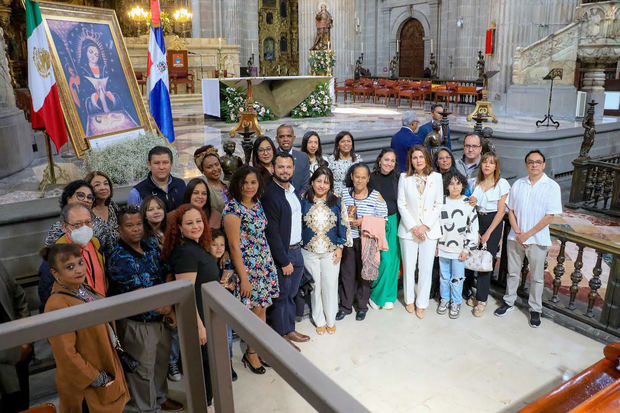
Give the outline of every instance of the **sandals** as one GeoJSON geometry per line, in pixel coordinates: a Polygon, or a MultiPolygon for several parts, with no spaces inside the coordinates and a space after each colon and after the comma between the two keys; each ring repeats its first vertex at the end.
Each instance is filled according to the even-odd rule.
{"type": "Polygon", "coordinates": [[[476,317],[482,317],[488,303],[479,301],[473,310],[473,315],[476,317]]]}

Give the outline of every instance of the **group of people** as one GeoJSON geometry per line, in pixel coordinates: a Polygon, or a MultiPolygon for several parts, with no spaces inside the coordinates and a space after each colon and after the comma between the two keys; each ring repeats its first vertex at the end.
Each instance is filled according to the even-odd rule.
{"type": "MultiPolygon", "coordinates": [[[[345,130],[336,136],[333,152],[324,158],[319,134],[311,130],[302,137],[301,151],[292,148],[296,139],[292,125],[280,125],[274,142],[268,137],[258,137],[253,144],[252,165],[243,165],[225,182],[218,148],[208,145],[196,149],[193,159],[203,176],[187,182],[171,175],[173,156],[168,147],[154,147],[147,156],[148,176],[131,190],[127,205],[119,208],[112,199],[112,181],[100,170],[66,186],[60,199],[61,215],[46,237],[40,274],[39,293],[44,311],[51,311],[184,278],[195,283],[198,334],[202,350],[208,404],[213,402],[206,347],[207,341],[200,286],[207,281],[220,281],[238,300],[297,349],[311,337],[296,331],[295,300],[304,272],[314,281],[311,293],[311,318],[318,335],[335,334],[336,322],[355,312],[355,319],[363,322],[369,308],[392,310],[396,304],[401,261],[405,309],[423,319],[433,297],[438,294],[437,312],[458,318],[463,300],[473,308],[474,317],[483,316],[487,303],[492,272],[475,274],[464,267],[471,250],[485,247],[495,258],[501,242],[504,216],[507,209],[511,227],[508,237],[508,283],[504,303],[494,313],[501,317],[513,310],[524,257],[528,258],[531,271],[530,326],[540,326],[544,260],[550,241],[548,226],[554,214],[562,213],[559,186],[544,173],[545,157],[538,149],[524,156],[528,175],[511,185],[501,176],[499,158],[492,152],[482,154],[481,136],[470,134],[465,137],[463,159],[456,159],[451,151],[449,135],[433,159],[419,134],[422,129],[411,112],[403,115],[403,128],[392,138],[392,147],[381,150],[371,170],[356,152],[353,135],[345,130]]],[[[167,307],[49,339],[57,365],[57,385],[62,411],[80,411],[84,403],[93,412],[105,405],[107,411],[172,411],[184,408],[181,403],[167,397],[167,379],[180,380],[180,360],[174,308],[167,307]],[[117,351],[120,346],[136,363],[119,360],[117,351]]],[[[250,345],[242,356],[243,365],[256,374],[264,374],[267,365],[250,345]]],[[[442,106],[433,107],[433,116],[441,116],[442,106]]],[[[232,358],[232,333],[229,329],[229,345],[232,358]]]]}

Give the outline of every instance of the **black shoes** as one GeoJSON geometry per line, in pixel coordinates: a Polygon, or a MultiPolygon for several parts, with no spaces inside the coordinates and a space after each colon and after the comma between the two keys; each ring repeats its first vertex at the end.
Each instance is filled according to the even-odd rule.
{"type": "Polygon", "coordinates": [[[339,310],[336,315],[336,320],[339,321],[343,319],[346,315],[349,315],[342,310],[339,310]]]}
{"type": "MultiPolygon", "coordinates": [[[[261,364],[261,366],[256,368],[257,367],[252,366],[247,356],[249,354],[246,352],[243,357],[242,360],[244,367],[249,368],[252,373],[260,375],[265,374],[266,370],[261,364]]],[[[252,353],[250,354],[254,354],[256,353],[252,353]]]]}
{"type": "Polygon", "coordinates": [[[367,311],[361,310],[356,313],[356,320],[359,321],[363,321],[365,319],[367,311]]]}
{"type": "Polygon", "coordinates": [[[503,317],[514,310],[514,307],[504,303],[503,305],[498,308],[494,311],[494,315],[499,317],[503,317]]]}
{"type": "Polygon", "coordinates": [[[238,376],[234,369],[232,365],[232,361],[231,364],[231,372],[232,382],[237,381],[238,377],[238,376]]]}
{"type": "Polygon", "coordinates": [[[541,324],[541,313],[532,311],[530,311],[530,318],[529,323],[530,327],[535,328],[539,327],[541,324]]]}

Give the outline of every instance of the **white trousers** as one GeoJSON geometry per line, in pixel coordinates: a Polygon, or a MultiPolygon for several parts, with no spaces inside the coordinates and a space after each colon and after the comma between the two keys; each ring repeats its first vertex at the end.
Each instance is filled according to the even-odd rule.
{"type": "Polygon", "coordinates": [[[313,253],[302,248],[305,269],[309,272],[314,281],[314,288],[311,293],[312,319],[317,327],[324,326],[334,327],[335,319],[338,308],[338,282],[340,263],[336,264],[333,263],[334,256],[333,252],[320,254],[313,253]]]}
{"type": "Polygon", "coordinates": [[[437,239],[427,239],[424,241],[412,240],[401,238],[400,240],[402,263],[403,261],[403,276],[404,300],[406,305],[414,303],[414,299],[417,308],[426,309],[429,305],[429,299],[432,277],[432,271],[437,243],[437,239]],[[416,286],[415,277],[416,264],[418,267],[418,282],[416,286]]]}

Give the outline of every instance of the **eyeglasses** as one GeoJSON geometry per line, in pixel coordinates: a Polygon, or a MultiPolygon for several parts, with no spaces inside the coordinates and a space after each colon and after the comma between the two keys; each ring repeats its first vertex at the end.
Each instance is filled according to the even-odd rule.
{"type": "Polygon", "coordinates": [[[528,161],[525,163],[529,166],[540,166],[545,162],[541,160],[536,160],[534,161],[528,161]]]}
{"type": "Polygon", "coordinates": [[[467,149],[476,149],[481,147],[481,145],[464,145],[464,148],[467,149]]]}
{"type": "Polygon", "coordinates": [[[271,152],[273,151],[271,147],[266,147],[268,148],[262,148],[258,149],[258,153],[266,153],[271,152]]]}
{"type": "Polygon", "coordinates": [[[92,194],[88,194],[88,195],[83,192],[76,192],[75,195],[78,200],[81,201],[87,200],[92,202],[95,199],[93,195],[92,194]]]}
{"type": "Polygon", "coordinates": [[[73,229],[77,229],[82,227],[83,226],[93,227],[93,221],[91,220],[87,220],[82,222],[70,223],[66,222],[66,225],[73,229]]]}

